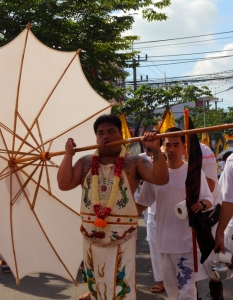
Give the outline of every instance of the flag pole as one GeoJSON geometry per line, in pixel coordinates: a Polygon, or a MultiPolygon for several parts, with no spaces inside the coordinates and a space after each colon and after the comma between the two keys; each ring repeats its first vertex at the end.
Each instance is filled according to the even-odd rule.
{"type": "MultiPolygon", "coordinates": [[[[191,228],[192,232],[192,236],[193,254],[194,268],[194,272],[198,273],[198,265],[197,250],[197,246],[196,233],[193,227],[191,228]]],[[[189,111],[188,109],[184,109],[184,126],[185,130],[188,130],[189,128],[189,111]]],[[[186,160],[188,159],[189,155],[189,146],[188,148],[189,142],[189,135],[185,135],[186,145],[186,160]]]]}

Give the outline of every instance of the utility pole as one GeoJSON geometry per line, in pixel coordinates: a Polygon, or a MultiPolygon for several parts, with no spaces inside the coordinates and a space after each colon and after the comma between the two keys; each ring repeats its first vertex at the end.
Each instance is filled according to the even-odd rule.
{"type": "Polygon", "coordinates": [[[146,61],[147,61],[147,56],[146,54],[145,59],[141,59],[139,55],[138,56],[137,60],[135,57],[132,62],[133,74],[133,84],[134,92],[137,88],[137,82],[148,81],[148,75],[146,76],[146,80],[142,80],[142,76],[140,81],[137,81],[137,62],[146,61]]]}

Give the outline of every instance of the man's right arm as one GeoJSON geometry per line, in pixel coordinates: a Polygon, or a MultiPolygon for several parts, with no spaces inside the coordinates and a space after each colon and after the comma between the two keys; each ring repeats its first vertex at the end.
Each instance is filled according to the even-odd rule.
{"type": "Polygon", "coordinates": [[[220,250],[224,253],[225,253],[223,237],[224,233],[224,231],[233,215],[233,203],[229,202],[224,202],[223,200],[221,208],[220,217],[216,232],[215,243],[215,252],[216,250],[220,250]]]}
{"type": "Polygon", "coordinates": [[[220,217],[216,232],[215,245],[215,251],[220,250],[224,253],[225,253],[223,237],[224,231],[233,215],[233,165],[232,156],[230,156],[227,161],[224,172],[222,174],[220,179],[221,193],[220,195],[223,201],[222,202],[220,217]]]}
{"type": "Polygon", "coordinates": [[[76,145],[73,140],[71,138],[67,140],[66,147],[66,152],[58,171],[57,177],[58,185],[61,190],[70,190],[78,186],[81,182],[82,177],[83,159],[78,160],[74,166],[72,166],[73,157],[75,153],[74,148],[76,145]]]}

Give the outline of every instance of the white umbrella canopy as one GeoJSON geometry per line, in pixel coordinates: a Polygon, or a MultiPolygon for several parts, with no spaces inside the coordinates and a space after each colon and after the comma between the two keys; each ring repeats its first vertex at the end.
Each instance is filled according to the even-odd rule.
{"type": "MultiPolygon", "coordinates": [[[[29,26],[22,33],[11,42],[0,49],[0,92],[0,182],[1,198],[0,221],[0,252],[9,265],[18,283],[26,274],[40,272],[52,273],[63,277],[76,283],[76,277],[82,257],[82,240],[79,231],[80,224],[79,209],[81,189],[63,192],[58,189],[56,175],[63,156],[55,156],[48,160],[46,152],[56,152],[64,149],[65,143],[68,137],[73,137],[79,147],[93,144],[95,137],[93,129],[93,122],[99,115],[111,112],[111,105],[94,91],[87,81],[83,73],[78,55],[79,51],[75,52],[62,52],[51,49],[39,42],[30,30],[29,26]]],[[[76,159],[90,151],[74,155],[76,159]]]]}

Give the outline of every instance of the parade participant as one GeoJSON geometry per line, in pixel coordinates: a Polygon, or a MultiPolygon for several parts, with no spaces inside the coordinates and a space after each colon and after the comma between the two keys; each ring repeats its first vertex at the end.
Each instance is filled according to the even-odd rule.
{"type": "MultiPolygon", "coordinates": [[[[213,204],[211,210],[220,209],[221,200],[220,197],[220,189],[216,169],[216,159],[214,154],[210,148],[204,144],[200,143],[202,154],[202,169],[205,174],[207,182],[213,197],[213,204]]],[[[221,280],[216,280],[214,275],[212,271],[211,273],[209,267],[209,262],[215,255],[213,250],[209,257],[200,268],[197,278],[198,281],[206,278],[205,272],[201,270],[204,267],[210,279],[209,284],[210,293],[209,294],[212,300],[224,300],[223,295],[223,286],[221,280]]],[[[212,233],[214,237],[217,226],[217,222],[212,228],[212,233]]]]}
{"type": "MultiPolygon", "coordinates": [[[[146,240],[148,241],[151,259],[152,265],[152,270],[148,272],[152,272],[156,283],[150,290],[154,293],[160,293],[164,291],[164,287],[162,274],[161,257],[159,251],[158,253],[156,238],[156,203],[155,201],[152,205],[147,208],[144,212],[144,220],[146,225],[147,231],[147,235],[146,240]]],[[[140,156],[142,156],[149,160],[151,163],[153,159],[153,154],[150,148],[145,148],[145,152],[140,154],[140,156]]],[[[136,201],[137,203],[137,198],[136,201]]]]}
{"type": "Polygon", "coordinates": [[[221,170],[221,174],[224,170],[225,166],[225,161],[222,156],[220,159],[219,157],[219,162],[221,170]]]}
{"type": "MultiPolygon", "coordinates": [[[[233,215],[227,226],[224,232],[224,245],[232,254],[233,252],[233,215]]],[[[226,162],[228,158],[232,153],[232,151],[227,151],[223,156],[223,160],[226,162]]],[[[219,181],[220,187],[222,186],[222,182],[224,177],[225,176],[221,177],[219,181]]]]}
{"type": "Polygon", "coordinates": [[[147,132],[142,138],[142,143],[153,150],[153,165],[141,156],[126,153],[124,145],[109,146],[105,143],[122,140],[122,125],[120,119],[114,115],[102,115],[95,121],[94,126],[97,142],[100,147],[93,155],[82,156],[72,167],[72,158],[75,153],[74,149],[75,143],[70,137],[66,144],[66,153],[58,171],[58,185],[61,190],[70,190],[81,184],[83,189],[80,214],[82,219],[81,231],[83,235],[83,255],[90,295],[84,296],[88,299],[119,299],[136,300],[135,276],[136,230],[138,226],[138,210],[133,195],[141,179],[158,185],[166,184],[168,180],[168,171],[166,162],[160,150],[159,140],[152,139],[157,133],[147,132]]]}
{"type": "MultiPolygon", "coordinates": [[[[220,251],[224,253],[225,253],[224,242],[223,238],[224,234],[224,231],[233,217],[233,154],[231,154],[227,159],[224,170],[220,178],[221,193],[220,193],[223,203],[222,201],[222,206],[220,215],[220,219],[217,228],[215,240],[215,251],[219,252],[220,251]]],[[[233,247],[232,243],[232,239],[229,247],[233,247]]],[[[227,237],[230,233],[231,232],[227,232],[227,237]]],[[[231,229],[229,230],[232,230],[232,226],[231,229]]]]}
{"type": "MultiPolygon", "coordinates": [[[[181,159],[185,153],[185,140],[184,136],[175,136],[164,138],[163,144],[169,170],[169,183],[160,187],[154,184],[144,183],[142,190],[139,197],[138,202],[143,206],[149,206],[156,200],[157,243],[160,254],[161,252],[163,281],[169,300],[179,300],[196,299],[197,293],[195,282],[198,274],[193,271],[194,262],[193,257],[192,234],[188,219],[189,218],[181,219],[176,216],[174,210],[175,205],[183,201],[186,196],[186,190],[185,183],[187,175],[187,163],[181,159]]],[[[201,171],[201,184],[199,201],[192,206],[192,210],[196,213],[199,211],[209,209],[212,205],[212,196],[210,191],[203,171],[201,171]]],[[[180,131],[179,128],[174,127],[167,130],[167,132],[180,131]]]]}
{"type": "Polygon", "coordinates": [[[7,264],[6,262],[0,254],[1,268],[4,274],[5,273],[11,273],[11,269],[10,268],[7,264]]]}

